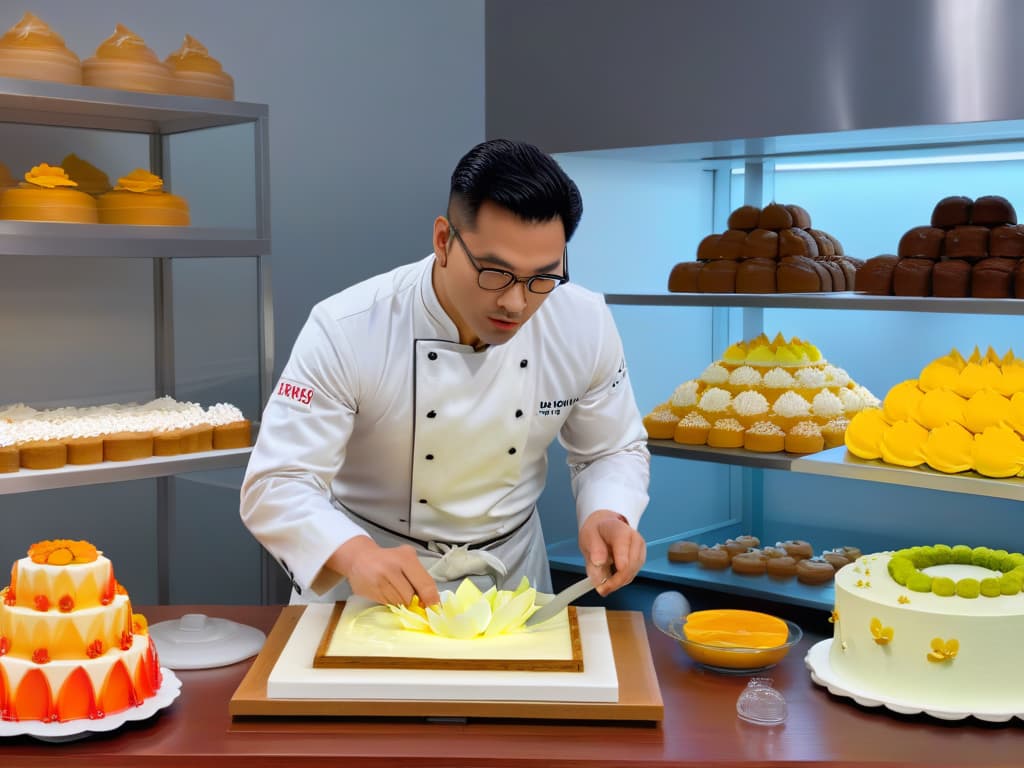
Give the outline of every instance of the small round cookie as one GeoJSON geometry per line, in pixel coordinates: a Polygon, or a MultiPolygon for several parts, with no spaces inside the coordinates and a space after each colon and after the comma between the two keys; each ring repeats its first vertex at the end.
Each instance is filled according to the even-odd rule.
{"type": "Polygon", "coordinates": [[[797,579],[802,583],[812,585],[823,584],[834,579],[835,570],[831,564],[824,560],[820,559],[802,559],[796,564],[797,579]]]}
{"type": "Polygon", "coordinates": [[[674,542],[668,547],[668,558],[670,562],[696,562],[701,546],[696,542],[685,540],[674,542]]]}
{"type": "Polygon", "coordinates": [[[756,548],[760,546],[760,540],[758,537],[751,535],[743,535],[735,537],[736,543],[742,544],[750,548],[756,548]]]}
{"type": "Polygon", "coordinates": [[[813,548],[809,542],[802,540],[788,540],[776,545],[784,549],[789,556],[798,559],[808,559],[813,557],[813,548]]]}
{"type": "Polygon", "coordinates": [[[844,546],[836,549],[836,550],[852,562],[858,559],[862,556],[862,552],[859,548],[850,546],[844,546]]]}
{"type": "Polygon", "coordinates": [[[805,230],[811,228],[811,218],[809,212],[799,205],[786,205],[785,207],[791,215],[793,223],[792,226],[805,230]]]}
{"type": "Polygon", "coordinates": [[[699,550],[698,555],[698,562],[701,566],[711,570],[722,570],[729,567],[731,560],[729,553],[718,545],[699,550]]]}
{"type": "Polygon", "coordinates": [[[827,562],[837,571],[844,566],[852,562],[840,552],[836,550],[831,550],[823,553],[821,558],[827,562]]]}
{"type": "Polygon", "coordinates": [[[732,558],[735,558],[737,555],[747,553],[750,548],[748,545],[741,543],[734,539],[728,539],[720,546],[728,552],[732,558]]]}
{"type": "Polygon", "coordinates": [[[770,559],[775,559],[788,556],[785,550],[780,547],[772,546],[767,546],[761,549],[762,554],[763,554],[770,559]]]}
{"type": "Polygon", "coordinates": [[[797,572],[797,560],[788,556],[781,556],[779,557],[769,557],[766,564],[766,572],[771,576],[783,578],[789,578],[795,576],[797,572]]]}
{"type": "Polygon", "coordinates": [[[974,203],[971,213],[971,223],[982,226],[993,227],[1008,224],[1017,224],[1017,217],[1013,205],[1004,197],[996,195],[990,195],[977,198],[974,203]]]}
{"type": "Polygon", "coordinates": [[[757,228],[759,219],[761,213],[760,209],[752,205],[744,205],[734,210],[729,217],[727,223],[729,229],[733,229],[750,231],[757,228]]]}
{"type": "Polygon", "coordinates": [[[735,556],[732,559],[731,565],[733,572],[740,574],[751,575],[760,575],[766,573],[766,566],[768,559],[759,552],[746,552],[735,556]]]}
{"type": "Polygon", "coordinates": [[[758,227],[762,229],[777,230],[782,230],[787,229],[793,226],[793,219],[791,214],[783,204],[772,203],[761,210],[758,222],[758,227]]]}
{"type": "Polygon", "coordinates": [[[940,200],[932,211],[931,226],[946,229],[967,224],[971,219],[971,210],[973,206],[973,199],[963,196],[950,196],[940,200]]]}

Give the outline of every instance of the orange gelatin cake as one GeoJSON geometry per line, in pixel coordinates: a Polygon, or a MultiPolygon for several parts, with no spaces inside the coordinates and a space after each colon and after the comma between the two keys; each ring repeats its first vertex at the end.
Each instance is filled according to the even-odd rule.
{"type": "Polygon", "coordinates": [[[82,82],[88,86],[154,93],[171,93],[173,81],[169,68],[163,64],[140,36],[121,24],[117,24],[114,33],[100,44],[94,56],[82,62],[82,82]]]}
{"type": "Polygon", "coordinates": [[[107,224],[165,226],[187,226],[190,221],[188,204],[184,198],[164,191],[161,178],[143,169],[135,169],[132,173],[120,178],[113,190],[97,197],[99,223],[107,224]]]}
{"type": "Polygon", "coordinates": [[[234,82],[232,77],[224,71],[219,61],[209,55],[207,48],[190,35],[186,35],[181,46],[167,57],[165,63],[172,74],[172,92],[182,95],[223,99],[230,100],[234,98],[234,82]]]}
{"type": "Polygon", "coordinates": [[[251,446],[251,423],[247,420],[241,420],[227,424],[215,426],[213,430],[213,449],[233,449],[251,446]]]}
{"type": "Polygon", "coordinates": [[[13,188],[6,189],[0,197],[0,219],[32,221],[45,221],[79,223],[97,223],[96,202],[92,197],[76,189],[77,183],[68,177],[63,168],[43,163],[34,167],[25,174],[25,181],[13,188]]]}
{"type": "Polygon", "coordinates": [[[38,17],[30,13],[25,13],[21,20],[0,37],[0,76],[7,77],[50,81],[78,85],[82,83],[82,68],[78,56],[67,48],[63,39],[38,17]]]}
{"type": "Polygon", "coordinates": [[[73,465],[85,465],[99,463],[103,461],[104,454],[103,449],[103,438],[99,436],[87,437],[68,438],[63,441],[67,450],[67,463],[73,465]]]}
{"type": "Polygon", "coordinates": [[[55,469],[65,466],[67,459],[67,447],[59,440],[35,440],[19,444],[20,466],[27,469],[55,469]]]}
{"type": "Polygon", "coordinates": [[[35,543],[26,556],[13,563],[10,585],[0,591],[0,720],[62,722],[83,719],[95,719],[127,710],[154,696],[163,683],[158,657],[143,615],[133,614],[128,594],[115,578],[111,562],[86,541],[54,540],[35,543]]]}

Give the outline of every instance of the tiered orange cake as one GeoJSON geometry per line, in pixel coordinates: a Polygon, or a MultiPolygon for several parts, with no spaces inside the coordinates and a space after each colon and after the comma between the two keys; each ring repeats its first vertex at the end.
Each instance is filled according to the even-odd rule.
{"type": "Polygon", "coordinates": [[[165,61],[173,75],[172,87],[174,92],[182,95],[225,99],[229,100],[234,98],[234,82],[232,77],[223,70],[219,61],[208,54],[207,48],[190,35],[186,35],[179,49],[170,54],[165,61]]]}
{"type": "Polygon", "coordinates": [[[86,541],[57,540],[34,543],[26,557],[14,562],[10,584],[0,594],[0,719],[8,721],[40,720],[45,722],[100,718],[137,706],[160,690],[162,679],[157,652],[142,614],[133,614],[129,596],[115,578],[111,562],[86,541]]]}
{"type": "Polygon", "coordinates": [[[672,439],[680,443],[768,452],[810,453],[841,445],[849,417],[865,408],[878,405],[879,401],[865,388],[856,384],[844,370],[825,362],[816,346],[795,337],[787,341],[779,334],[771,341],[763,334],[752,340],[737,343],[727,349],[722,359],[708,366],[701,375],[678,386],[670,399],[643,418],[650,439],[672,439]]]}
{"type": "Polygon", "coordinates": [[[82,69],[78,56],[67,48],[62,38],[49,28],[47,24],[31,13],[25,13],[21,20],[0,38],[0,77],[6,77],[45,80],[77,85],[82,83],[82,69]]]}
{"type": "Polygon", "coordinates": [[[812,228],[810,214],[801,206],[773,203],[761,209],[751,205],[738,208],[729,215],[727,232],[706,236],[698,246],[696,261],[681,262],[674,267],[669,276],[668,290],[674,292],[753,293],[844,291],[853,289],[859,261],[846,256],[840,242],[827,232],[812,228]]]}
{"type": "Polygon", "coordinates": [[[114,33],[100,44],[94,56],[82,62],[83,84],[91,86],[154,93],[173,93],[173,77],[169,68],[162,63],[141,37],[123,25],[117,24],[114,33]]]}
{"type": "Polygon", "coordinates": [[[1024,362],[1015,358],[1011,349],[1001,359],[990,347],[983,357],[977,348],[966,362],[956,349],[928,364],[917,379],[904,381],[889,390],[880,408],[870,408],[857,415],[850,423],[845,440],[848,451],[861,458],[876,459],[902,467],[928,466],[941,472],[952,473],[974,470],[983,475],[1000,478],[1024,475],[1024,362]]]}
{"type": "Polygon", "coordinates": [[[0,219],[81,223],[97,223],[96,203],[93,198],[77,189],[77,183],[70,179],[63,168],[42,163],[25,174],[25,181],[16,187],[5,189],[0,197],[0,219]]]}
{"type": "Polygon", "coordinates": [[[165,396],[142,405],[126,405],[116,404],[78,408],[68,407],[42,411],[21,404],[0,408],[0,472],[12,472],[20,469],[55,469],[67,464],[80,465],[111,461],[122,461],[214,450],[242,448],[251,445],[251,425],[238,408],[224,402],[206,409],[195,403],[179,402],[165,396]]]}
{"type": "Polygon", "coordinates": [[[886,254],[871,258],[858,269],[856,286],[859,291],[879,295],[996,298],[1024,298],[1024,226],[1017,225],[1017,214],[1009,200],[996,194],[973,199],[962,196],[946,197],[938,202],[933,211],[930,226],[915,226],[900,238],[896,255],[886,254]]]}
{"type": "Polygon", "coordinates": [[[99,222],[106,224],[171,226],[187,226],[190,221],[188,204],[184,198],[164,191],[162,178],[138,167],[126,176],[120,178],[113,190],[101,195],[97,199],[99,222]]]}

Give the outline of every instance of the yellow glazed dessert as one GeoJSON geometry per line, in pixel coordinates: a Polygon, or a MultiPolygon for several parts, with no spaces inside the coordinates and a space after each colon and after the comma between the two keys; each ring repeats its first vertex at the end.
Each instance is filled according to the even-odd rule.
{"type": "Polygon", "coordinates": [[[946,473],[956,473],[970,470],[973,465],[974,435],[955,422],[930,430],[922,451],[925,461],[930,468],[946,473]]]}
{"type": "Polygon", "coordinates": [[[100,195],[111,190],[111,186],[107,174],[95,166],[72,153],[66,156],[61,162],[61,166],[72,180],[76,182],[80,191],[93,196],[100,195]]]}
{"type": "Polygon", "coordinates": [[[164,60],[173,75],[172,86],[174,92],[182,95],[223,99],[230,100],[234,98],[234,82],[232,77],[223,70],[219,61],[209,55],[207,48],[190,35],[186,35],[181,46],[164,60]]]}
{"type": "Polygon", "coordinates": [[[171,93],[173,81],[169,68],[162,63],[141,37],[123,25],[117,24],[113,34],[101,43],[93,56],[82,63],[82,82],[89,86],[155,93],[171,93]]]}
{"type": "Polygon", "coordinates": [[[97,223],[96,202],[92,197],[76,189],[77,185],[60,166],[50,166],[44,163],[34,167],[24,175],[26,180],[14,188],[6,189],[0,197],[0,219],[81,223],[97,223]]]}
{"type": "Polygon", "coordinates": [[[119,179],[113,190],[100,196],[97,200],[100,223],[126,225],[186,226],[190,221],[188,205],[184,198],[163,191],[163,182],[161,178],[143,169],[135,169],[132,173],[119,179]]]}
{"type": "Polygon", "coordinates": [[[67,48],[63,39],[39,18],[30,13],[25,13],[21,20],[0,37],[0,76],[6,77],[42,80],[78,85],[82,83],[82,68],[78,56],[67,48]]]}

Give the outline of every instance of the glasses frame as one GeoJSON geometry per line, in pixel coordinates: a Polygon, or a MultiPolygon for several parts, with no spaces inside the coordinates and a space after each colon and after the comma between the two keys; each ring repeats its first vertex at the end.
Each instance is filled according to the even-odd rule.
{"type": "Polygon", "coordinates": [[[477,279],[478,287],[489,292],[503,292],[516,283],[524,283],[527,290],[532,294],[545,296],[551,294],[559,286],[569,282],[567,258],[567,244],[563,250],[563,275],[547,274],[539,274],[526,277],[520,277],[507,270],[480,266],[477,260],[465,243],[455,225],[449,219],[448,223],[452,232],[466,254],[472,266],[478,273],[477,279]],[[484,274],[491,274],[503,276],[506,280],[505,284],[500,287],[489,287],[482,284],[484,274]],[[536,280],[544,280],[555,281],[555,284],[550,291],[543,292],[533,289],[536,280]]]}

